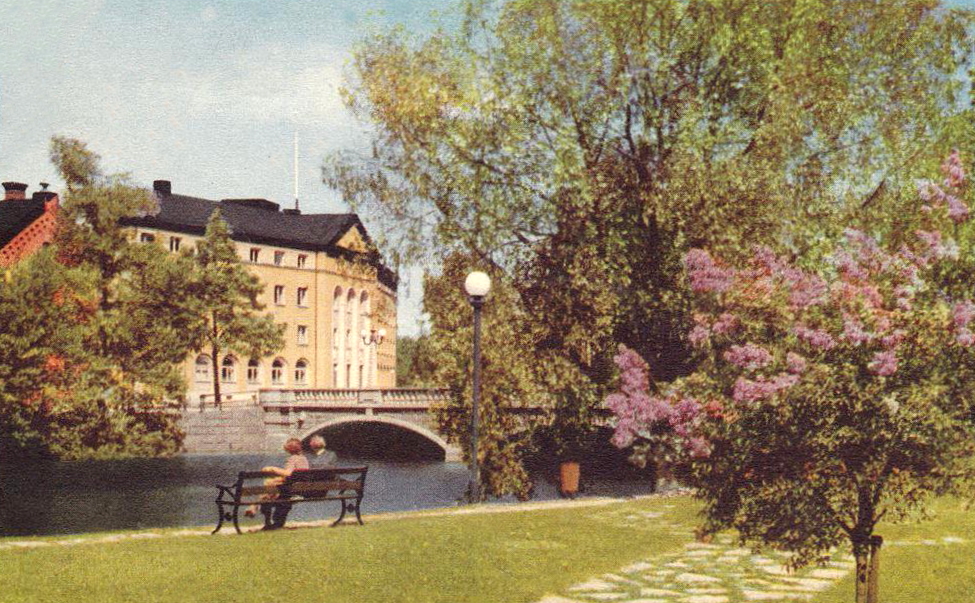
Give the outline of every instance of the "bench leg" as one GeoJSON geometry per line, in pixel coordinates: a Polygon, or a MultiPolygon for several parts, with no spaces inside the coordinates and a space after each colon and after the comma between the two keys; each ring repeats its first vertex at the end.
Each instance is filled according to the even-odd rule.
{"type": "Polygon", "coordinates": [[[363,523],[360,513],[361,498],[356,499],[355,509],[356,517],[359,524],[360,525],[364,525],[364,521],[363,523]]]}
{"type": "Polygon", "coordinates": [[[225,514],[222,506],[218,504],[218,523],[215,529],[211,533],[211,535],[216,534],[221,528],[224,520],[225,514]]]}
{"type": "Polygon", "coordinates": [[[239,526],[239,512],[240,506],[235,504],[233,511],[232,517],[234,526],[238,534],[243,534],[239,526]]]}
{"type": "Polygon", "coordinates": [[[331,524],[331,528],[337,525],[343,520],[346,513],[346,500],[340,500],[341,510],[339,517],[331,524]]]}

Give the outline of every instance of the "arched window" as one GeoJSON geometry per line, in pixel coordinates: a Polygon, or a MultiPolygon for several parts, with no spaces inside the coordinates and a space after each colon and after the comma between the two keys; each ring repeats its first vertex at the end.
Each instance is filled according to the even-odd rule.
{"type": "Polygon", "coordinates": [[[260,382],[260,364],[258,360],[253,358],[249,360],[247,370],[247,382],[251,385],[258,385],[260,382]]]}
{"type": "Polygon", "coordinates": [[[236,381],[236,359],[232,356],[226,356],[223,360],[221,366],[221,372],[220,377],[222,382],[233,383],[236,381]]]}
{"type": "Polygon", "coordinates": [[[307,385],[307,362],[305,359],[301,359],[296,362],[295,369],[295,385],[307,385]]]}
{"type": "Polygon", "coordinates": [[[284,360],[280,358],[276,358],[272,363],[271,376],[271,382],[275,385],[284,385],[284,380],[285,364],[284,360]]]}
{"type": "Polygon", "coordinates": [[[210,358],[204,355],[200,355],[196,358],[195,365],[195,382],[212,382],[212,375],[210,358]]]}

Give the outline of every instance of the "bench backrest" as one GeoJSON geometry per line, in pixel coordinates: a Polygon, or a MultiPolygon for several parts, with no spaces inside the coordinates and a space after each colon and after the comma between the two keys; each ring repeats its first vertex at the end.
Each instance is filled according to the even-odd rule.
{"type": "Polygon", "coordinates": [[[281,494],[298,495],[308,498],[339,494],[354,493],[361,496],[368,467],[337,467],[296,470],[279,485],[245,485],[246,482],[261,479],[280,477],[273,473],[260,471],[244,471],[239,473],[236,487],[241,496],[249,496],[267,494],[281,494]]]}

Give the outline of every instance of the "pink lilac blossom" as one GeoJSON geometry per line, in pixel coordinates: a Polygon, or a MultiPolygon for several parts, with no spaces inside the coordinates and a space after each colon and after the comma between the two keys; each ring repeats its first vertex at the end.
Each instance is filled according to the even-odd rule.
{"type": "Polygon", "coordinates": [[[734,283],[735,271],[730,269],[724,268],[716,264],[708,252],[702,249],[692,249],[685,256],[685,266],[689,275],[692,290],[696,292],[712,292],[721,293],[731,288],[734,283]]]}
{"type": "Polygon", "coordinates": [[[793,279],[791,289],[789,301],[792,307],[798,309],[804,309],[821,304],[825,298],[828,288],[827,284],[822,278],[817,275],[810,275],[797,271],[798,275],[793,279]]]}
{"type": "Polygon", "coordinates": [[[898,362],[896,354],[893,350],[885,350],[875,353],[872,360],[868,365],[868,369],[875,374],[879,376],[889,376],[894,374],[897,370],[898,366],[898,362]]]}
{"type": "Polygon", "coordinates": [[[738,318],[731,313],[725,312],[720,315],[711,328],[714,333],[720,335],[728,334],[738,327],[738,318]]]}
{"type": "Polygon", "coordinates": [[[799,380],[798,375],[782,373],[771,379],[761,377],[755,380],[739,377],[733,387],[732,398],[738,402],[749,402],[765,400],[772,397],[781,390],[786,389],[796,384],[799,380]]]}
{"type": "Polygon", "coordinates": [[[706,327],[698,325],[691,330],[688,337],[691,344],[695,347],[703,347],[710,337],[711,331],[706,327]]]}
{"type": "Polygon", "coordinates": [[[798,325],[792,330],[798,338],[816,348],[824,350],[832,349],[836,344],[835,339],[828,333],[824,331],[807,327],[803,325],[798,325]]]}
{"type": "Polygon", "coordinates": [[[975,304],[967,300],[955,304],[952,310],[952,319],[954,328],[959,330],[966,328],[975,316],[975,304]]]}
{"type": "Polygon", "coordinates": [[[848,314],[844,314],[844,326],[843,339],[851,343],[855,346],[868,342],[872,339],[872,334],[868,333],[860,321],[855,317],[848,314]]]}
{"type": "Polygon", "coordinates": [[[956,334],[956,340],[958,344],[967,347],[971,347],[975,342],[975,336],[969,329],[965,328],[966,329],[960,329],[956,334]]]}
{"type": "Polygon", "coordinates": [[[927,247],[924,258],[929,261],[946,258],[956,259],[958,251],[957,245],[952,241],[944,243],[941,231],[927,231],[917,230],[915,233],[927,247]]]}
{"type": "Polygon", "coordinates": [[[622,393],[628,396],[636,394],[641,394],[648,391],[650,382],[648,365],[637,352],[621,344],[618,353],[614,358],[614,362],[620,368],[620,388],[622,393]]]}
{"type": "Polygon", "coordinates": [[[685,441],[685,448],[692,458],[706,458],[710,456],[711,452],[711,448],[706,439],[700,436],[695,436],[685,441]]]}
{"type": "Polygon", "coordinates": [[[958,187],[964,184],[966,176],[964,168],[962,164],[959,151],[955,148],[942,165],[941,168],[946,177],[944,183],[948,187],[958,187]]]}
{"type": "Polygon", "coordinates": [[[753,370],[767,366],[772,360],[772,356],[768,351],[761,347],[750,343],[743,345],[734,345],[724,352],[723,356],[724,360],[741,368],[748,370],[753,370]]]}
{"type": "Polygon", "coordinates": [[[903,342],[907,334],[904,330],[899,329],[882,338],[881,341],[882,345],[886,348],[895,348],[903,342]]]}
{"type": "Polygon", "coordinates": [[[948,217],[957,223],[963,222],[968,218],[970,211],[967,205],[958,198],[952,195],[948,195],[946,198],[948,209],[948,217]]]}
{"type": "Polygon", "coordinates": [[[835,254],[833,260],[844,279],[851,280],[866,280],[869,276],[868,271],[855,259],[851,255],[845,251],[840,251],[835,254]]]}
{"type": "Polygon", "coordinates": [[[802,355],[792,352],[788,352],[786,356],[787,371],[791,374],[798,375],[804,373],[807,367],[807,360],[802,355]]]}

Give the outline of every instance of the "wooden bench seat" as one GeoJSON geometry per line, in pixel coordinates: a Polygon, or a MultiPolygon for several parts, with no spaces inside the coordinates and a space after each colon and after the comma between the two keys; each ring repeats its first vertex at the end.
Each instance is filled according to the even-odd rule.
{"type": "Polygon", "coordinates": [[[296,470],[279,485],[266,485],[263,480],[281,477],[272,472],[256,471],[241,471],[234,485],[216,485],[218,492],[215,502],[218,509],[218,523],[212,534],[218,532],[225,520],[232,520],[236,531],[240,534],[239,519],[240,508],[256,504],[293,504],[311,502],[340,501],[341,511],[338,518],[331,526],[337,525],[344,519],[346,512],[354,512],[358,523],[362,525],[360,509],[364,491],[364,482],[368,467],[337,467],[296,470]],[[271,496],[276,500],[265,500],[271,496]]]}

